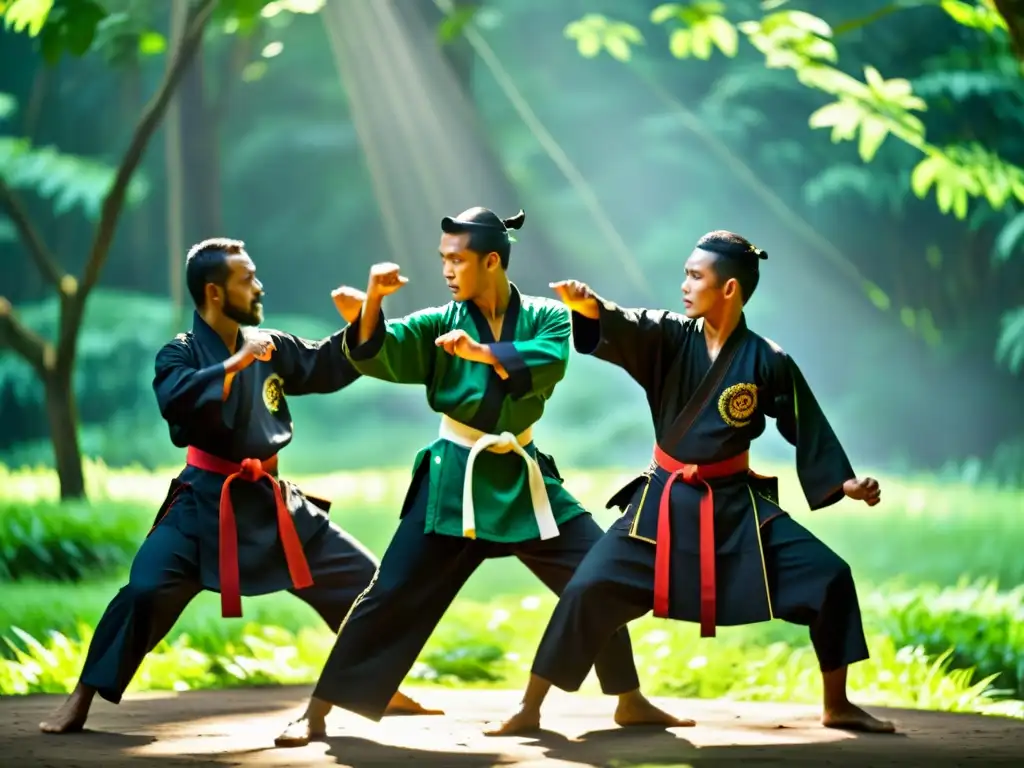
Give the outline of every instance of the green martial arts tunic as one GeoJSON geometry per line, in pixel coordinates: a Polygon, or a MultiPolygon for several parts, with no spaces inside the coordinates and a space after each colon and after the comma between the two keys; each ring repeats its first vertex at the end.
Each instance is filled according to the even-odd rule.
{"type": "MultiPolygon", "coordinates": [[[[444,306],[425,309],[396,320],[386,320],[382,313],[373,336],[365,344],[359,345],[359,319],[346,329],[343,344],[348,357],[361,375],[398,383],[425,385],[430,407],[465,431],[494,435],[504,433],[519,436],[523,449],[538,463],[555,524],[560,524],[586,511],[564,488],[553,458],[536,450],[529,434],[566,370],[570,349],[571,328],[569,312],[561,303],[541,297],[523,296],[513,284],[500,338],[496,340],[486,319],[473,302],[451,302],[444,306]],[[473,339],[489,345],[509,377],[502,380],[492,366],[449,355],[434,342],[442,333],[461,328],[473,339]]],[[[531,494],[527,462],[515,452],[499,453],[484,451],[476,455],[470,493],[475,514],[475,538],[511,544],[542,537],[531,494]]],[[[414,462],[412,483],[403,510],[404,517],[422,482],[429,482],[425,532],[464,537],[464,494],[470,449],[443,434],[419,452],[414,462]]]]}

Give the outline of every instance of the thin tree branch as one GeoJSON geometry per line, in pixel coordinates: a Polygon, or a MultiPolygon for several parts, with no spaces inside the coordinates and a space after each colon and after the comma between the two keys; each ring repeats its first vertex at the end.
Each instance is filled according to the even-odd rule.
{"type": "Polygon", "coordinates": [[[34,225],[28,213],[15,193],[0,175],[0,202],[6,210],[18,231],[25,246],[42,274],[55,288],[59,288],[65,275],[52,253],[43,240],[41,235],[34,225]]]}
{"type": "Polygon", "coordinates": [[[80,301],[84,298],[97,282],[108,256],[130,181],[154,132],[163,117],[172,95],[188,65],[202,41],[204,31],[218,0],[201,0],[191,13],[180,44],[173,54],[173,62],[166,72],[157,92],[143,111],[118,170],[114,182],[103,203],[99,222],[84,272],[80,293],[80,301]]]}
{"type": "Polygon", "coordinates": [[[0,295],[0,347],[7,347],[13,350],[23,358],[34,368],[41,378],[46,378],[48,367],[52,364],[53,352],[49,344],[40,336],[20,322],[9,301],[0,295]]]}

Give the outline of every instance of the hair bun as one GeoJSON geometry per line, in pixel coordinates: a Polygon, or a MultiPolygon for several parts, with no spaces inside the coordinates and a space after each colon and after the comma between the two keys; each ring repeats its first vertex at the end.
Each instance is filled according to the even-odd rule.
{"type": "Polygon", "coordinates": [[[502,222],[506,229],[520,229],[524,224],[526,216],[524,211],[520,210],[515,216],[503,220],[502,222]]]}

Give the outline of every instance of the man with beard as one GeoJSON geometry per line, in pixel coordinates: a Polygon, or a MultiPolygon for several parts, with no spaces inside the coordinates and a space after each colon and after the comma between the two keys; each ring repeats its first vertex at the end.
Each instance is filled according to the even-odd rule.
{"type": "MultiPolygon", "coordinates": [[[[262,285],[242,242],[217,237],[192,246],[186,260],[186,281],[196,307],[192,330],[167,343],[156,355],[154,391],[174,445],[187,449],[186,467],[172,483],[154,524],[133,561],[127,584],[114,597],[96,628],[78,685],[62,707],[40,728],[48,734],[81,731],[96,693],[116,705],[145,657],[169,631],[191,600],[202,590],[220,591],[224,617],[241,617],[241,595],[261,595],[286,589],[313,607],[336,633],[356,598],[373,579],[378,565],[369,551],[329,521],[329,503],[306,496],[293,484],[277,480],[277,455],[292,440],[292,420],[285,396],[337,392],[360,377],[342,349],[343,330],[321,341],[308,341],[280,331],[242,331],[262,322],[262,285]]],[[[361,298],[335,292],[335,304],[349,323],[356,319],[361,308],[361,298]]],[[[393,713],[432,714],[397,691],[387,708],[393,713]]]]}

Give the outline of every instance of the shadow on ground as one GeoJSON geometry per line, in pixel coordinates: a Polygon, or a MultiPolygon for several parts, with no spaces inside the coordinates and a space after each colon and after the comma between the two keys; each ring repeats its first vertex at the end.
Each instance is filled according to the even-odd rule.
{"type": "Polygon", "coordinates": [[[7,697],[0,701],[0,756],[4,765],[120,768],[129,764],[168,768],[183,766],[375,766],[408,765],[426,768],[482,768],[488,766],[592,766],[596,768],[751,765],[763,768],[790,766],[824,766],[844,768],[926,765],[930,768],[1018,765],[1024,752],[1024,722],[999,718],[899,710],[881,710],[882,716],[894,720],[902,732],[894,736],[850,734],[821,728],[813,706],[662,699],[657,703],[677,714],[696,718],[698,727],[685,729],[618,728],[612,724],[613,699],[555,693],[549,701],[544,731],[525,737],[487,738],[482,733],[485,724],[512,712],[519,698],[516,692],[423,690],[419,699],[446,709],[446,716],[387,718],[376,724],[345,713],[335,713],[329,721],[329,739],[300,749],[273,749],[273,736],[301,709],[308,688],[273,688],[131,696],[119,707],[98,703],[85,733],[66,736],[44,736],[37,731],[38,724],[61,700],[53,696],[7,697]]]}

